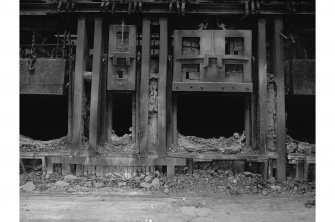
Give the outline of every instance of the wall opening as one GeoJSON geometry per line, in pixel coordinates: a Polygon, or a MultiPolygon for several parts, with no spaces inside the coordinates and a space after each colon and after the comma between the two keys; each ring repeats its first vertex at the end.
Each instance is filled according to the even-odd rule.
{"type": "Polygon", "coordinates": [[[182,64],[182,73],[186,80],[200,80],[200,64],[182,64]]]}
{"type": "Polygon", "coordinates": [[[132,132],[129,130],[132,125],[132,95],[129,93],[113,93],[112,95],[113,99],[112,114],[112,128],[117,136],[123,136],[124,134],[128,134],[132,132]]]}
{"type": "Polygon", "coordinates": [[[315,144],[315,95],[286,95],[286,100],[287,126],[286,124],[287,130],[287,134],[296,140],[310,143],[315,144]]]}
{"type": "Polygon", "coordinates": [[[68,100],[66,96],[42,95],[20,95],[20,134],[38,140],[42,140],[44,141],[59,138],[67,135],[68,113],[68,100]]]}
{"type": "Polygon", "coordinates": [[[178,95],[177,126],[179,133],[186,136],[195,136],[205,138],[211,138],[215,137],[218,138],[222,136],[226,137],[231,137],[236,132],[241,134],[244,130],[244,104],[242,95],[234,94],[224,94],[226,95],[209,93],[203,94],[193,94],[184,94],[178,95]]]}
{"type": "Polygon", "coordinates": [[[225,40],[225,54],[232,55],[244,55],[244,38],[238,37],[226,37],[225,40]]]}
{"type": "Polygon", "coordinates": [[[182,40],[182,55],[200,55],[200,37],[183,37],[182,40]]]}
{"type": "Polygon", "coordinates": [[[150,65],[149,63],[150,69],[150,73],[159,73],[159,56],[160,38],[160,28],[159,21],[152,21],[150,28],[151,33],[150,52],[150,65]]]}

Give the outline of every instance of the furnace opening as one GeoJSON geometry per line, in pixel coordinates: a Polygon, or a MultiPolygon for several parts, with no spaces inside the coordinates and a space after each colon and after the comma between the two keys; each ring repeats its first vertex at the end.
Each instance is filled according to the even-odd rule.
{"type": "Polygon", "coordinates": [[[42,140],[44,141],[59,138],[67,135],[68,119],[68,100],[66,96],[42,95],[26,95],[20,94],[20,134],[38,140],[42,140]]]}
{"type": "Polygon", "coordinates": [[[315,144],[315,97],[314,95],[290,95],[286,97],[286,102],[287,124],[287,134],[294,139],[301,141],[310,143],[315,144]]]}
{"type": "Polygon", "coordinates": [[[218,138],[223,136],[227,138],[232,136],[236,132],[241,134],[244,130],[244,99],[242,95],[221,95],[209,93],[207,94],[188,94],[178,95],[177,126],[179,133],[186,136],[195,136],[205,138],[211,138],[215,137],[218,138]]]}
{"type": "Polygon", "coordinates": [[[113,93],[112,95],[113,99],[112,116],[112,127],[114,131],[117,136],[124,136],[122,135],[127,134],[131,133],[129,129],[132,127],[132,95],[129,93],[113,93]]]}

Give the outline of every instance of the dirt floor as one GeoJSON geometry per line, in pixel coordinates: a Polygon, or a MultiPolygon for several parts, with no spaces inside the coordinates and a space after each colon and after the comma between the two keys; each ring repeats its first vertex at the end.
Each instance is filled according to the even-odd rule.
{"type": "Polygon", "coordinates": [[[303,181],[288,177],[285,182],[278,182],[272,177],[265,181],[254,165],[248,167],[252,172],[240,169],[234,165],[230,168],[225,161],[196,162],[193,167],[193,174],[188,173],[188,167],[177,167],[175,177],[167,178],[165,171],[153,170],[148,171],[144,168],[139,168],[135,171],[129,171],[127,167],[110,167],[104,169],[104,177],[97,172],[88,170],[82,175],[75,176],[75,170],[71,169],[71,174],[63,175],[61,165],[54,165],[52,174],[43,175],[40,162],[31,160],[25,163],[27,172],[20,174],[20,211],[21,221],[235,221],[315,221],[315,181],[303,181]]]}
{"type": "Polygon", "coordinates": [[[142,174],[129,178],[124,178],[124,172],[114,171],[102,178],[92,175],[77,177],[73,175],[64,176],[56,172],[50,175],[43,176],[40,169],[32,169],[25,174],[20,174],[20,221],[152,221],[253,221],[315,221],[315,182],[305,182],[289,179],[285,182],[279,183],[273,180],[264,181],[260,175],[249,172],[234,173],[230,170],[214,170],[215,166],[207,169],[203,169],[209,167],[209,163],[197,166],[202,169],[195,169],[193,174],[186,174],[182,169],[177,171],[176,177],[166,178],[166,174],[159,174],[159,172],[142,174]]]}
{"type": "Polygon", "coordinates": [[[20,220],[23,221],[144,221],[148,222],[161,221],[224,221],[228,222],[251,221],[315,221],[315,207],[306,207],[306,202],[311,200],[307,197],[270,197],[250,195],[235,197],[222,194],[183,195],[173,196],[166,195],[165,197],[146,194],[139,195],[136,192],[130,193],[129,192],[122,195],[113,193],[107,194],[87,194],[83,195],[73,194],[57,194],[53,193],[45,194],[21,194],[20,199],[20,220]]]}

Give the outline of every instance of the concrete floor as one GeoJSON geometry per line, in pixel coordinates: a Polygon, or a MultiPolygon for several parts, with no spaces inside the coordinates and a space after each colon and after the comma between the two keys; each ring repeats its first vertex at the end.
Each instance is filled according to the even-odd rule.
{"type": "Polygon", "coordinates": [[[145,221],[149,222],[162,221],[205,221],[246,222],[253,221],[257,222],[266,221],[276,221],[280,222],[299,221],[315,221],[315,208],[307,208],[303,205],[311,198],[301,197],[282,197],[250,196],[234,197],[230,196],[215,194],[192,196],[187,196],[171,197],[173,196],[160,197],[149,195],[144,195],[94,194],[20,194],[20,220],[23,221],[145,221]]]}

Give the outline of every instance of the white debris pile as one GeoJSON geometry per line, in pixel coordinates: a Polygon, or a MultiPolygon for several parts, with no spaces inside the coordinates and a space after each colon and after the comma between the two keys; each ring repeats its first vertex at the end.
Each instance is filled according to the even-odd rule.
{"type": "Polygon", "coordinates": [[[60,137],[62,138],[46,141],[34,140],[34,139],[21,135],[20,136],[20,152],[33,152],[52,151],[59,151],[68,150],[69,148],[69,144],[70,144],[67,138],[68,137],[60,137]]]}
{"type": "Polygon", "coordinates": [[[184,136],[178,133],[177,144],[169,148],[169,152],[197,152],[201,153],[208,152],[217,152],[227,154],[233,154],[242,153],[246,154],[251,152],[252,154],[256,152],[246,145],[246,138],[244,134],[234,133],[232,137],[227,138],[223,137],[215,138],[208,138],[208,139],[192,136],[184,136]]]}
{"type": "Polygon", "coordinates": [[[129,129],[131,132],[130,134],[125,134],[122,136],[117,136],[113,130],[111,137],[103,146],[99,146],[98,151],[102,153],[104,152],[108,152],[127,153],[132,153],[136,152],[136,149],[135,142],[132,135],[132,127],[129,129]]]}
{"type": "Polygon", "coordinates": [[[302,142],[294,139],[287,135],[286,143],[287,153],[290,155],[302,155],[311,156],[315,155],[315,144],[311,144],[306,142],[302,142]]]}
{"type": "Polygon", "coordinates": [[[283,183],[277,182],[274,180],[263,181],[262,175],[246,171],[238,173],[231,170],[201,169],[195,169],[193,174],[177,173],[174,177],[168,178],[163,173],[158,171],[152,172],[133,172],[130,176],[126,175],[127,171],[121,170],[112,170],[103,177],[98,177],[92,174],[84,176],[76,176],[70,175],[64,176],[57,172],[54,172],[47,177],[42,175],[42,171],[35,171],[20,175],[20,190],[23,192],[35,192],[39,193],[58,192],[65,192],[69,193],[78,192],[136,192],[147,191],[159,193],[184,195],[186,193],[225,193],[236,196],[244,194],[271,195],[276,196],[280,194],[286,195],[288,194],[315,195],[315,183],[309,183],[289,178],[283,183]]]}

